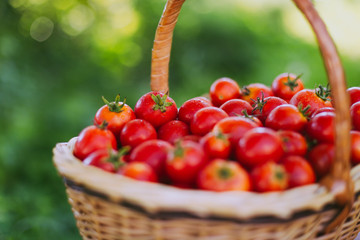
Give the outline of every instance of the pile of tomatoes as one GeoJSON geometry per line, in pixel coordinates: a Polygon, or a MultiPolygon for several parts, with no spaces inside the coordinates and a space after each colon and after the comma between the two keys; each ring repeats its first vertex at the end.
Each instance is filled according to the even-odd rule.
{"type": "MultiPolygon", "coordinates": [[[[240,88],[236,81],[229,78],[221,78],[212,83],[207,97],[197,97],[187,100],[178,108],[173,99],[161,92],[150,92],[140,97],[133,109],[117,96],[114,102],[109,102],[103,97],[105,104],[96,112],[93,125],[82,130],[75,143],[73,154],[85,164],[94,166],[114,174],[119,174],[142,181],[156,182],[182,188],[198,189],[214,191],[231,191],[235,190],[260,192],[277,191],[314,183],[328,173],[334,159],[334,135],[335,113],[332,103],[330,88],[321,86],[314,89],[305,89],[301,77],[288,73],[282,73],[273,80],[271,87],[258,83],[254,83],[240,88]]],[[[351,100],[350,110],[352,119],[351,142],[351,160],[354,165],[360,162],[360,87],[353,87],[348,89],[351,100]]]]}

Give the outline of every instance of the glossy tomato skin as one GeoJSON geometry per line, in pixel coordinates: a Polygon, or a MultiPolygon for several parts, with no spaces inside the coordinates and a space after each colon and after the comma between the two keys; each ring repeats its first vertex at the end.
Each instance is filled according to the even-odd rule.
{"type": "Polygon", "coordinates": [[[117,169],[116,168],[112,162],[108,161],[108,160],[110,157],[110,153],[109,149],[101,149],[99,150],[94,152],[84,159],[83,163],[86,165],[89,165],[97,167],[105,171],[115,173],[117,169]]]}
{"type": "Polygon", "coordinates": [[[96,113],[94,119],[94,124],[96,125],[100,125],[105,121],[108,123],[107,128],[111,131],[112,131],[114,135],[118,140],[120,136],[120,133],[124,125],[131,120],[136,118],[134,111],[126,104],[122,102],[115,101],[115,102],[110,103],[106,104],[99,109],[96,113]]]}
{"type": "Polygon", "coordinates": [[[228,159],[230,155],[231,149],[231,145],[229,140],[227,136],[221,133],[219,133],[209,132],[208,134],[204,136],[200,139],[200,143],[202,146],[206,154],[209,159],[213,159],[217,158],[228,159]]]}
{"type": "Polygon", "coordinates": [[[251,171],[251,177],[253,189],[258,192],[282,191],[288,188],[288,177],[285,168],[281,165],[274,162],[270,161],[256,167],[251,171]]]}
{"type": "Polygon", "coordinates": [[[198,189],[207,190],[220,192],[227,191],[249,191],[251,188],[251,184],[250,177],[246,170],[240,166],[237,162],[229,161],[222,159],[213,159],[204,169],[200,171],[197,182],[198,189]]]}
{"type": "Polygon", "coordinates": [[[351,132],[350,130],[351,140],[351,158],[352,164],[354,164],[355,165],[360,163],[360,132],[358,131],[352,130],[351,132]]]}
{"type": "Polygon", "coordinates": [[[229,100],[234,99],[240,98],[240,88],[236,81],[233,80],[225,77],[223,78],[218,79],[211,85],[209,94],[211,99],[212,104],[217,107],[221,106],[224,103],[229,100]]]}
{"type": "Polygon", "coordinates": [[[216,134],[221,133],[227,135],[231,143],[232,147],[238,146],[237,145],[239,141],[242,137],[243,137],[245,133],[251,129],[258,127],[258,125],[254,122],[246,118],[242,117],[229,117],[220,121],[214,126],[213,131],[216,134]]]}
{"type": "Polygon", "coordinates": [[[297,76],[293,74],[289,73],[282,73],[275,78],[272,83],[272,90],[275,96],[279,97],[283,99],[288,102],[296,93],[304,89],[304,86],[302,80],[297,76]]]}
{"type": "Polygon", "coordinates": [[[348,88],[347,91],[350,97],[350,106],[354,104],[355,103],[360,101],[360,87],[350,87],[352,88],[348,88]]]}
{"type": "Polygon", "coordinates": [[[351,106],[350,111],[352,122],[353,128],[356,130],[360,131],[360,102],[356,102],[351,106]]]}
{"type": "Polygon", "coordinates": [[[308,159],[314,170],[319,179],[320,178],[321,178],[327,174],[328,174],[333,163],[334,162],[335,150],[334,144],[326,143],[321,143],[312,148],[308,154],[308,159]]]}
{"type": "Polygon", "coordinates": [[[132,162],[127,164],[123,167],[119,169],[117,173],[126,176],[140,181],[153,182],[158,182],[158,178],[154,170],[150,166],[145,163],[141,162],[132,162]]]}
{"type": "Polygon", "coordinates": [[[315,183],[316,179],[315,173],[308,161],[304,158],[300,156],[287,156],[287,157],[282,158],[281,163],[284,167],[288,175],[289,181],[289,187],[292,188],[310,184],[315,183]]]}
{"type": "Polygon", "coordinates": [[[168,96],[160,92],[153,91],[145,94],[138,100],[134,108],[135,114],[137,118],[146,120],[156,128],[172,120],[176,119],[178,110],[175,101],[168,96]]]}
{"type": "Polygon", "coordinates": [[[179,109],[178,119],[188,124],[189,125],[195,113],[199,110],[206,107],[211,107],[212,105],[210,101],[203,97],[197,97],[188,100],[184,102],[182,106],[179,109]]]}
{"type": "Polygon", "coordinates": [[[302,131],[305,126],[308,122],[306,117],[300,112],[298,108],[293,105],[287,104],[283,104],[273,109],[268,116],[265,123],[265,126],[271,128],[275,130],[283,130],[302,131]]]}
{"type": "Polygon", "coordinates": [[[284,156],[288,156],[292,155],[299,156],[305,156],[307,152],[308,147],[307,144],[305,137],[299,133],[294,131],[286,130],[279,130],[281,131],[277,131],[277,135],[281,138],[284,152],[284,156]]]}
{"type": "Polygon", "coordinates": [[[325,108],[321,108],[315,111],[311,116],[311,118],[315,117],[317,114],[325,112],[330,112],[335,113],[335,109],[332,107],[323,107],[325,108]]]}
{"type": "Polygon", "coordinates": [[[310,116],[316,111],[321,108],[326,107],[332,107],[332,104],[330,100],[324,100],[322,99],[317,95],[315,90],[307,89],[303,89],[294,95],[291,99],[289,103],[297,107],[302,106],[300,107],[305,108],[309,105],[309,109],[305,112],[310,116]]]}
{"type": "Polygon", "coordinates": [[[205,107],[207,108],[203,108],[196,112],[192,120],[190,125],[190,129],[193,134],[202,136],[206,134],[211,131],[215,124],[228,116],[226,112],[219,108],[213,107],[205,107]]]}
{"type": "Polygon", "coordinates": [[[168,122],[161,126],[158,130],[158,138],[173,144],[175,143],[175,141],[185,136],[189,135],[190,132],[189,127],[187,124],[181,121],[177,120],[173,120],[169,122],[168,122]]]}
{"type": "Polygon", "coordinates": [[[258,98],[260,99],[268,97],[274,95],[271,89],[267,86],[263,84],[259,83],[252,83],[254,84],[250,84],[242,88],[241,93],[241,99],[245,100],[246,101],[252,105],[258,98]]]}
{"type": "Polygon", "coordinates": [[[121,132],[120,137],[120,141],[122,146],[129,146],[132,148],[134,148],[140,144],[148,140],[157,138],[157,133],[154,127],[148,122],[144,120],[140,119],[134,119],[125,124],[125,125],[121,132]]]}
{"type": "Polygon", "coordinates": [[[149,140],[142,143],[135,148],[131,153],[129,158],[129,162],[142,162],[146,163],[153,168],[156,174],[160,177],[165,176],[166,171],[165,170],[166,161],[168,152],[173,148],[170,143],[162,140],[155,139],[149,140]]]}
{"type": "Polygon", "coordinates": [[[182,141],[177,143],[177,145],[173,149],[169,151],[167,158],[166,165],[166,171],[169,178],[174,184],[183,184],[191,186],[196,183],[197,176],[199,172],[206,164],[208,160],[200,144],[192,141],[182,141]]]}
{"type": "Polygon", "coordinates": [[[236,150],[236,157],[240,164],[250,169],[270,161],[275,162],[279,161],[283,154],[282,142],[280,138],[275,131],[268,128],[261,127],[257,127],[246,132],[244,136],[240,140],[237,145],[236,150]]]}
{"type": "Polygon", "coordinates": [[[263,123],[265,123],[266,119],[272,110],[278,106],[285,104],[287,104],[288,103],[284,100],[278,97],[272,96],[268,97],[265,97],[267,98],[257,100],[253,107],[252,115],[253,115],[259,118],[262,122],[263,123]]]}
{"type": "Polygon", "coordinates": [[[115,150],[117,149],[117,142],[115,137],[111,131],[105,128],[97,126],[89,126],[81,131],[75,143],[73,152],[74,156],[81,160],[83,160],[92,153],[98,150],[103,149],[107,149],[111,148],[115,150]]]}
{"type": "Polygon", "coordinates": [[[333,143],[335,139],[334,139],[335,117],[335,113],[331,112],[324,112],[318,114],[311,119],[308,124],[307,127],[306,131],[310,137],[319,141],[320,142],[324,142],[333,143]]]}
{"type": "Polygon", "coordinates": [[[230,100],[221,105],[220,108],[226,112],[229,116],[233,116],[244,115],[244,112],[242,111],[246,111],[247,114],[251,114],[253,108],[252,107],[247,101],[240,99],[233,99],[231,100],[230,100]]]}

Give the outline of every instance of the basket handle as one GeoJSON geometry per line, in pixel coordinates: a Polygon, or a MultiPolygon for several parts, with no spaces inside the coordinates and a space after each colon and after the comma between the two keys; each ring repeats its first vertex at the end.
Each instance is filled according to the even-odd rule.
{"type": "MultiPolygon", "coordinates": [[[[353,184],[350,175],[350,127],[349,98],[346,91],[347,90],[344,72],[341,62],[334,43],[328,32],[324,23],[312,4],[311,0],[292,0],[295,4],[304,15],[310,24],[316,36],[327,73],[328,79],[332,92],[332,98],[336,113],[335,146],[335,160],[329,175],[325,177],[321,184],[329,189],[336,197],[336,201],[343,209],[339,215],[328,226],[326,230],[327,232],[331,230],[344,220],[350,211],[353,203],[353,184]]],[[[185,0],[168,0],[156,31],[152,54],[151,79],[151,89],[154,91],[168,92],[168,77],[170,54],[174,29],[182,6],[185,0]]]]}

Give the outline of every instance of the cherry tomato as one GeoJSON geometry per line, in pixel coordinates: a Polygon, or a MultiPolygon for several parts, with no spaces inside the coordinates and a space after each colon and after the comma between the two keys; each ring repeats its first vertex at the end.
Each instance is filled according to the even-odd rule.
{"type": "Polygon", "coordinates": [[[212,104],[217,107],[221,106],[224,103],[229,100],[234,99],[240,98],[240,88],[236,81],[233,80],[229,78],[224,77],[217,80],[211,85],[210,90],[210,96],[212,104]]]}
{"type": "Polygon", "coordinates": [[[168,151],[170,151],[172,147],[169,143],[162,140],[155,139],[149,140],[142,143],[135,148],[131,153],[129,158],[129,162],[144,162],[153,168],[156,174],[160,177],[165,176],[165,167],[168,151]]]}
{"type": "Polygon", "coordinates": [[[271,161],[277,162],[283,155],[283,151],[281,138],[277,135],[275,131],[268,128],[261,127],[257,127],[246,132],[244,136],[240,140],[237,145],[236,150],[236,156],[241,165],[251,169],[266,162],[271,161]]]}
{"type": "Polygon", "coordinates": [[[304,156],[307,152],[307,143],[305,138],[299,133],[294,131],[285,130],[281,130],[276,133],[279,135],[282,141],[282,144],[284,152],[284,156],[295,155],[300,156],[304,156]]]}
{"type": "Polygon", "coordinates": [[[232,146],[235,147],[239,141],[244,135],[245,133],[251,129],[258,127],[258,125],[252,121],[246,118],[242,117],[229,117],[220,121],[214,126],[213,131],[216,134],[221,133],[227,135],[230,141],[232,146]]]}
{"type": "Polygon", "coordinates": [[[103,97],[105,105],[100,108],[95,114],[94,121],[95,125],[101,125],[105,120],[108,124],[107,128],[112,131],[115,137],[119,140],[121,130],[126,123],[135,118],[135,114],[131,108],[125,103],[127,99],[124,99],[124,102],[120,102],[120,95],[117,95],[114,102],[109,102],[103,97]]]}
{"type": "Polygon", "coordinates": [[[213,107],[205,107],[207,108],[203,108],[196,112],[191,122],[190,127],[191,131],[193,134],[202,136],[206,134],[211,131],[215,124],[228,116],[226,112],[219,108],[213,107]]]}
{"type": "Polygon", "coordinates": [[[79,135],[75,143],[73,152],[74,156],[81,160],[83,160],[92,153],[98,150],[103,149],[107,149],[111,148],[115,150],[117,149],[117,142],[115,137],[110,130],[106,129],[106,124],[103,124],[99,126],[89,126],[82,130],[79,135]]]}
{"type": "Polygon", "coordinates": [[[264,124],[267,117],[273,109],[281,105],[286,104],[288,103],[284,100],[280,98],[272,96],[264,98],[258,99],[257,99],[253,106],[254,107],[252,112],[251,114],[257,117],[263,122],[264,124]]]}
{"type": "Polygon", "coordinates": [[[172,144],[177,140],[187,135],[189,135],[189,126],[185,123],[181,121],[177,120],[173,120],[169,122],[168,122],[161,126],[158,130],[158,138],[168,142],[172,144]]]}
{"type": "Polygon", "coordinates": [[[318,177],[320,178],[324,176],[329,172],[334,160],[335,150],[334,144],[326,143],[322,143],[317,145],[312,149],[310,151],[308,154],[308,159],[318,177]]]}
{"type": "Polygon", "coordinates": [[[358,131],[352,130],[351,132],[350,130],[351,138],[351,160],[354,165],[360,163],[360,132],[358,131]]]}
{"type": "Polygon", "coordinates": [[[279,97],[283,99],[288,102],[296,93],[304,89],[304,86],[302,80],[300,79],[301,75],[296,76],[296,75],[289,73],[282,73],[275,78],[272,83],[272,90],[275,96],[279,97]]]}
{"type": "Polygon", "coordinates": [[[314,171],[311,166],[308,162],[307,160],[300,156],[286,156],[288,157],[284,157],[281,161],[282,164],[285,168],[288,175],[289,181],[289,187],[292,188],[305,185],[311,184],[315,182],[316,181],[316,177],[314,171]]]}
{"type": "Polygon", "coordinates": [[[233,99],[224,103],[220,108],[226,112],[229,116],[236,116],[245,114],[242,112],[245,110],[247,114],[251,114],[253,108],[252,107],[247,101],[239,99],[233,99]]]}
{"type": "Polygon", "coordinates": [[[198,178],[198,188],[205,190],[215,191],[219,192],[226,191],[249,191],[251,187],[251,183],[250,178],[246,170],[241,167],[238,163],[232,161],[228,161],[221,159],[215,159],[208,164],[204,169],[200,171],[198,178]]]}
{"type": "Polygon", "coordinates": [[[151,167],[145,163],[141,162],[132,162],[119,169],[120,170],[116,173],[135,179],[141,181],[154,182],[158,182],[158,178],[155,172],[152,167],[151,167]]]}
{"type": "Polygon", "coordinates": [[[307,123],[307,119],[302,112],[298,108],[293,105],[287,104],[283,104],[273,109],[268,116],[265,122],[265,126],[271,128],[275,130],[285,130],[300,131],[304,128],[307,123]]]}
{"type": "Polygon", "coordinates": [[[209,159],[213,159],[218,158],[226,159],[228,158],[230,154],[231,146],[230,142],[227,136],[219,132],[220,133],[209,132],[208,134],[201,138],[200,143],[202,146],[209,159]]]}
{"type": "Polygon", "coordinates": [[[335,109],[332,107],[325,107],[321,108],[315,111],[311,116],[311,118],[312,118],[318,114],[324,112],[330,112],[335,113],[335,109]]]}
{"type": "Polygon", "coordinates": [[[190,141],[181,141],[176,144],[174,148],[168,152],[166,164],[166,171],[168,176],[173,183],[178,184],[187,184],[191,185],[196,183],[196,179],[199,172],[206,164],[208,160],[200,144],[190,141]]]}
{"type": "Polygon", "coordinates": [[[128,152],[129,148],[122,148],[119,152],[114,150],[110,148],[111,149],[101,149],[94,152],[84,159],[83,163],[86,165],[89,165],[97,167],[105,171],[115,173],[119,168],[125,164],[124,157],[124,155],[128,152]]]}
{"type": "Polygon", "coordinates": [[[354,104],[355,103],[360,101],[360,87],[350,87],[352,88],[348,88],[347,91],[350,97],[350,106],[354,104]]]}
{"type": "Polygon", "coordinates": [[[324,112],[318,114],[311,119],[308,124],[306,130],[309,136],[319,141],[320,142],[324,142],[333,143],[334,141],[335,116],[335,113],[331,112],[324,112]]]}
{"type": "Polygon", "coordinates": [[[120,137],[120,141],[122,146],[129,146],[132,148],[134,148],[141,143],[151,139],[156,139],[157,137],[157,133],[154,127],[148,122],[144,120],[140,119],[134,119],[125,124],[125,125],[121,132],[120,137]]]}
{"type": "Polygon", "coordinates": [[[138,101],[135,106],[135,114],[137,118],[146,120],[156,128],[170,121],[175,119],[177,116],[177,108],[176,104],[173,99],[166,95],[160,92],[153,92],[155,91],[144,94],[138,101]]]}
{"type": "Polygon", "coordinates": [[[307,115],[310,116],[316,111],[321,108],[326,107],[332,107],[331,99],[330,96],[330,92],[325,88],[321,86],[321,87],[314,90],[308,89],[304,89],[295,94],[291,99],[289,103],[297,107],[299,107],[303,109],[309,106],[309,108],[306,112],[307,115]]]}
{"type": "Polygon", "coordinates": [[[252,105],[258,98],[260,99],[268,97],[274,95],[271,89],[267,86],[263,84],[259,83],[254,83],[246,86],[241,89],[241,99],[242,99],[248,102],[252,105]]]}
{"type": "Polygon", "coordinates": [[[285,168],[281,165],[271,161],[266,163],[265,163],[254,168],[251,172],[251,177],[253,189],[258,192],[262,192],[279,191],[285,190],[288,186],[288,177],[285,168]]]}
{"type": "Polygon", "coordinates": [[[351,115],[352,123],[354,129],[360,131],[360,102],[356,102],[358,103],[355,103],[351,106],[350,111],[351,115]]]}
{"type": "Polygon", "coordinates": [[[191,121],[195,113],[199,110],[205,107],[211,107],[212,105],[210,101],[203,97],[195,97],[197,98],[193,98],[186,101],[184,103],[179,109],[178,119],[188,124],[190,124],[191,121]]]}

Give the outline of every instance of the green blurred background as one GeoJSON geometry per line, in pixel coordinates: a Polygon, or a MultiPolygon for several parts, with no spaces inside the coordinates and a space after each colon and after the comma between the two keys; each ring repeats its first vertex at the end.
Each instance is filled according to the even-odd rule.
{"type": "MultiPolygon", "coordinates": [[[[149,91],[149,81],[152,43],[156,26],[166,0],[1,0],[0,8],[0,239],[12,240],[41,239],[81,239],[65,195],[64,186],[52,163],[52,149],[57,142],[67,141],[91,123],[96,110],[102,105],[101,96],[111,99],[118,93],[127,98],[129,105],[133,107],[140,96],[149,91]]],[[[197,0],[187,2],[184,6],[175,32],[170,69],[170,82],[171,96],[179,106],[187,99],[207,92],[212,82],[219,77],[226,76],[236,79],[241,86],[255,81],[269,85],[277,74],[287,71],[304,74],[303,78],[307,87],[311,88],[320,83],[326,83],[326,77],[322,61],[315,41],[308,25],[290,1],[242,0],[197,0]]],[[[315,2],[338,46],[345,68],[349,86],[359,85],[360,73],[360,30],[359,1],[343,0],[328,0],[315,2]]]]}

